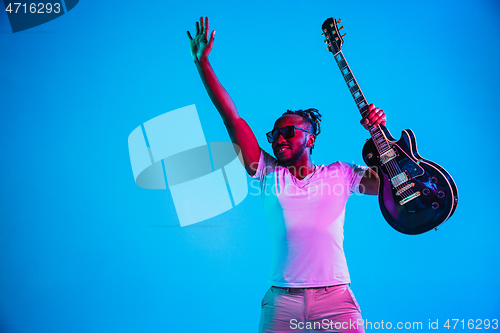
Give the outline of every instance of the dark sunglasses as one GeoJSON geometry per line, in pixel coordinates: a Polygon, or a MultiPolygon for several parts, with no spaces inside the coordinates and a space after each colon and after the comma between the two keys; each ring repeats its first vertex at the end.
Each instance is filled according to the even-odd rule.
{"type": "Polygon", "coordinates": [[[289,139],[295,136],[295,129],[296,129],[312,134],[314,134],[305,129],[295,126],[288,126],[273,130],[267,133],[266,132],[267,138],[269,143],[272,143],[278,139],[280,135],[285,139],[289,139]]]}

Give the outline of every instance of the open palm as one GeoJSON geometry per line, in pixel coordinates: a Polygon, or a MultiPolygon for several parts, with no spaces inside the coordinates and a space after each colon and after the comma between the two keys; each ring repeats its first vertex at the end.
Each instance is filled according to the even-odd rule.
{"type": "Polygon", "coordinates": [[[194,38],[193,38],[188,30],[187,33],[190,42],[190,47],[191,55],[194,61],[198,61],[208,57],[213,45],[215,31],[212,31],[210,41],[208,41],[209,25],[208,21],[208,17],[205,17],[205,23],[202,16],[200,22],[196,22],[196,34],[194,38]]]}

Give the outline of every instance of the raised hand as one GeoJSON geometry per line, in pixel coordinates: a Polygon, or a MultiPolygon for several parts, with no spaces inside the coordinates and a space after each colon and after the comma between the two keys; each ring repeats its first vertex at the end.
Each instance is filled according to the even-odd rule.
{"type": "Polygon", "coordinates": [[[186,32],[190,41],[190,47],[191,55],[194,62],[199,61],[203,59],[207,59],[212,47],[214,41],[215,29],[211,34],[210,40],[208,40],[209,30],[209,26],[208,17],[205,17],[205,23],[203,17],[201,17],[200,22],[196,22],[196,34],[193,39],[189,31],[186,32]]]}
{"type": "Polygon", "coordinates": [[[364,129],[369,129],[369,126],[377,126],[381,124],[385,126],[386,122],[386,117],[385,113],[382,109],[378,108],[376,108],[373,104],[369,104],[369,111],[367,117],[362,119],[361,124],[366,128],[364,129]]]}

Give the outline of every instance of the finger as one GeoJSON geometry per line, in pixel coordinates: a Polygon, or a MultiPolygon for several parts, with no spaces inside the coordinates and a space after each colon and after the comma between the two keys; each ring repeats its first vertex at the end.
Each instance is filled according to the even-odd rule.
{"type": "Polygon", "coordinates": [[[378,108],[374,108],[371,112],[371,113],[373,116],[377,116],[379,115],[381,110],[378,108]]]}
{"type": "Polygon", "coordinates": [[[189,31],[187,31],[187,34],[190,41],[194,40],[193,39],[189,31]]]}
{"type": "Polygon", "coordinates": [[[200,17],[201,31],[202,35],[204,32],[204,18],[202,17],[200,17]]]}
{"type": "Polygon", "coordinates": [[[199,22],[196,22],[196,34],[197,36],[200,32],[199,22]]]}
{"type": "Polygon", "coordinates": [[[370,104],[368,108],[369,110],[370,111],[375,108],[374,104],[370,104]]]}
{"type": "Polygon", "coordinates": [[[382,110],[381,109],[381,113],[379,115],[378,122],[377,120],[378,125],[382,124],[385,125],[386,121],[386,117],[382,110]]]}
{"type": "Polygon", "coordinates": [[[213,30],[211,34],[211,36],[210,40],[208,44],[208,46],[211,50],[214,40],[215,30],[213,30]]]}
{"type": "Polygon", "coordinates": [[[378,109],[376,108],[374,109],[372,109],[368,115],[368,119],[371,120],[378,115],[378,109]]]}
{"type": "Polygon", "coordinates": [[[208,40],[209,26],[208,17],[205,17],[205,39],[208,40]]]}

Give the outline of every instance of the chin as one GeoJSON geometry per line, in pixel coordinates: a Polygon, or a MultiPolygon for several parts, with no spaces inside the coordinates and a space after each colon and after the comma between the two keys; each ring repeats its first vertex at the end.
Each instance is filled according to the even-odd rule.
{"type": "Polygon", "coordinates": [[[289,159],[278,159],[278,164],[282,166],[289,166],[293,164],[291,160],[289,159]]]}
{"type": "Polygon", "coordinates": [[[289,166],[293,165],[297,162],[300,157],[300,155],[298,156],[293,156],[290,158],[279,158],[277,157],[278,164],[282,166],[289,166]]]}

